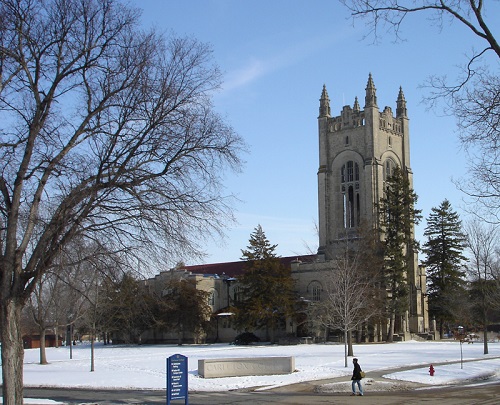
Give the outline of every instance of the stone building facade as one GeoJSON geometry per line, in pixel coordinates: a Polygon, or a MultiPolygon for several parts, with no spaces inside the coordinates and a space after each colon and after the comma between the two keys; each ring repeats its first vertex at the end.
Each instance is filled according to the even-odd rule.
{"type": "MultiPolygon", "coordinates": [[[[406,102],[402,88],[399,89],[396,104],[396,115],[390,107],[379,110],[375,84],[370,73],[365,90],[364,109],[361,108],[357,96],[353,105],[343,106],[339,116],[331,116],[330,101],[326,87],[323,87],[320,99],[318,122],[319,144],[318,191],[319,226],[319,248],[316,260],[311,263],[295,263],[292,268],[300,289],[299,293],[311,300],[317,300],[323,285],[324,275],[347,237],[355,240],[361,225],[376,229],[380,228],[378,208],[378,204],[384,193],[385,180],[396,166],[400,167],[413,189],[413,176],[410,164],[410,153],[409,122],[406,102]]],[[[418,254],[414,251],[406,273],[409,290],[409,306],[404,316],[396,320],[398,338],[407,339],[414,334],[426,334],[429,330],[426,294],[426,278],[425,269],[418,265],[418,254]]],[[[382,326],[377,332],[372,332],[367,340],[384,340],[388,337],[382,326]]]]}
{"type": "MultiPolygon", "coordinates": [[[[325,278],[345,234],[355,239],[361,224],[368,224],[375,229],[379,226],[378,203],[383,196],[385,179],[397,165],[401,168],[412,186],[413,181],[410,160],[409,122],[405,97],[401,88],[397,97],[395,115],[390,107],[379,110],[374,82],[370,73],[365,90],[364,109],[361,108],[357,96],[352,106],[343,106],[339,116],[331,116],[330,99],[324,85],[319,102],[318,130],[319,138],[318,199],[319,221],[319,248],[316,255],[282,258],[283,262],[292,267],[292,276],[296,279],[298,292],[305,302],[316,302],[321,301],[325,286],[325,278]]],[[[199,278],[199,287],[212,292],[211,304],[217,324],[215,332],[207,340],[230,341],[238,332],[231,329],[231,324],[227,309],[238,294],[237,279],[243,268],[243,262],[225,263],[191,266],[176,270],[176,276],[199,278]]],[[[429,332],[426,292],[426,278],[425,269],[418,265],[417,251],[413,253],[413,260],[408,264],[407,279],[410,293],[409,306],[406,312],[397,323],[397,339],[406,340],[418,334],[425,335],[429,332]]],[[[364,329],[362,339],[368,341],[387,340],[387,328],[382,324],[379,328],[364,329]]],[[[286,330],[281,331],[283,336],[301,333],[301,326],[292,322],[287,322],[286,330]]],[[[174,276],[169,272],[164,272],[148,282],[159,285],[164,278],[174,276]]]]}

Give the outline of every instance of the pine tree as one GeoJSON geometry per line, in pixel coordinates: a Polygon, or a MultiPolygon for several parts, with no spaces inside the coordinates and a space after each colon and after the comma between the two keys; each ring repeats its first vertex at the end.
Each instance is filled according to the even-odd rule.
{"type": "Polygon", "coordinates": [[[197,282],[193,279],[181,279],[170,279],[165,285],[161,297],[157,297],[156,320],[156,327],[161,330],[176,331],[178,338],[178,344],[181,345],[189,334],[194,337],[195,343],[199,334],[207,331],[209,326],[209,321],[212,311],[208,301],[210,293],[201,289],[197,288],[197,282]]]}
{"type": "Polygon", "coordinates": [[[95,319],[90,318],[89,323],[96,321],[102,330],[112,334],[118,339],[122,340],[126,343],[139,343],[141,340],[141,334],[153,325],[152,312],[152,303],[150,298],[146,291],[142,286],[141,282],[130,273],[125,273],[120,280],[115,281],[109,278],[104,279],[99,292],[99,300],[94,303],[96,307],[95,315],[95,319]]]}
{"type": "Polygon", "coordinates": [[[423,235],[428,238],[423,247],[423,251],[428,258],[422,263],[427,267],[429,313],[438,321],[440,336],[443,337],[443,328],[445,323],[456,320],[457,316],[460,312],[461,304],[459,297],[465,296],[465,272],[462,265],[466,258],[462,253],[466,246],[466,239],[462,231],[459,216],[452,208],[450,202],[445,199],[438,208],[433,208],[427,220],[427,226],[423,235]]]}
{"type": "Polygon", "coordinates": [[[295,284],[291,274],[291,269],[281,263],[280,259],[275,252],[277,246],[270,243],[259,224],[252,233],[246,250],[242,250],[242,260],[246,261],[242,275],[237,279],[242,291],[241,299],[235,303],[236,309],[235,324],[241,330],[252,330],[266,328],[266,332],[271,333],[270,340],[274,343],[274,332],[277,326],[286,322],[287,317],[292,316],[296,300],[294,290],[295,284]]]}
{"type": "Polygon", "coordinates": [[[408,309],[408,297],[409,293],[407,279],[409,268],[416,246],[413,233],[414,226],[420,219],[420,211],[414,208],[417,201],[417,196],[411,188],[408,178],[399,167],[395,167],[392,174],[386,178],[385,196],[381,198],[379,207],[381,231],[383,235],[384,263],[384,277],[385,287],[388,294],[387,308],[389,319],[388,341],[392,341],[395,329],[396,316],[401,315],[408,309]]]}

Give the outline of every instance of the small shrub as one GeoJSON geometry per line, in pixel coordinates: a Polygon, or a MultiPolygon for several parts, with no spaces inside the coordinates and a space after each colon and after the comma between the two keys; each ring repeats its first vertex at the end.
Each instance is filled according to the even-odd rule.
{"type": "Polygon", "coordinates": [[[252,333],[248,332],[244,332],[235,337],[233,344],[238,345],[248,345],[255,342],[259,342],[260,340],[257,336],[252,333]]]}

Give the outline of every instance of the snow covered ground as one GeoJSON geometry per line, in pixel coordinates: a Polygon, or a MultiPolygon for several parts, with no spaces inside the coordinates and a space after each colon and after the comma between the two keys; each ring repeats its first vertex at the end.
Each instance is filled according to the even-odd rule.
{"type": "MultiPolygon", "coordinates": [[[[166,359],[173,354],[181,354],[188,357],[189,391],[220,391],[250,387],[277,387],[304,381],[326,379],[345,376],[347,385],[352,371],[352,360],[348,359],[348,368],[344,367],[344,344],[319,344],[288,346],[262,345],[256,346],[236,346],[225,344],[197,345],[121,346],[105,346],[97,343],[95,350],[95,371],[90,373],[90,345],[82,344],[73,347],[73,359],[69,359],[69,347],[47,348],[48,365],[39,365],[39,349],[30,349],[25,351],[24,380],[26,387],[73,387],[121,389],[166,389],[166,359]],[[255,357],[258,356],[295,356],[296,373],[284,375],[240,377],[205,379],[198,376],[198,359],[255,357]]],[[[462,381],[470,381],[500,376],[500,342],[489,342],[489,355],[483,355],[483,343],[464,344],[454,341],[420,342],[412,341],[388,344],[363,344],[354,346],[354,353],[363,369],[367,374],[366,383],[369,382],[370,372],[398,367],[415,367],[410,371],[403,371],[383,376],[394,380],[414,382],[432,385],[453,384],[462,381]],[[429,374],[429,367],[433,363],[436,372],[432,378],[429,374]],[[436,365],[443,362],[451,364],[436,365]],[[463,361],[461,365],[461,348],[463,361]],[[473,359],[478,361],[466,362],[473,359]]],[[[55,404],[36,400],[36,404],[55,404]]]]}

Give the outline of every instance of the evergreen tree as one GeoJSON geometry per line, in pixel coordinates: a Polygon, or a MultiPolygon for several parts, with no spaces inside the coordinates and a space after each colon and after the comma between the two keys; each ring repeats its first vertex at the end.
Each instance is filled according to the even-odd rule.
{"type": "Polygon", "coordinates": [[[423,251],[427,257],[423,263],[427,268],[427,277],[429,312],[438,321],[440,336],[443,337],[444,323],[455,321],[461,307],[460,297],[465,297],[465,272],[462,265],[466,258],[462,253],[466,247],[466,239],[462,231],[461,222],[457,213],[453,211],[450,202],[445,199],[438,208],[433,208],[427,220],[427,226],[423,235],[428,238],[423,247],[423,251]]]}
{"type": "Polygon", "coordinates": [[[162,296],[157,298],[157,306],[155,320],[155,328],[157,329],[177,332],[179,346],[183,343],[187,334],[192,334],[196,343],[198,337],[206,333],[209,329],[212,310],[208,302],[209,292],[197,288],[197,284],[196,280],[174,279],[166,283],[165,287],[162,292],[162,296]]]}
{"type": "Polygon", "coordinates": [[[96,322],[98,327],[104,332],[112,333],[115,341],[122,341],[125,343],[141,343],[141,334],[153,325],[152,312],[152,301],[146,290],[142,287],[142,283],[130,273],[125,273],[120,280],[115,281],[110,278],[104,279],[101,285],[98,300],[95,304],[96,309],[95,318],[90,320],[96,322]]]}
{"type": "Polygon", "coordinates": [[[287,317],[293,316],[296,300],[294,290],[295,284],[291,274],[291,269],[283,264],[275,252],[277,246],[270,243],[259,224],[251,235],[247,249],[242,251],[242,260],[246,261],[242,275],[238,279],[242,292],[240,300],[235,302],[236,312],[235,322],[237,327],[242,330],[248,330],[266,328],[266,333],[271,333],[270,340],[274,343],[274,333],[277,326],[285,324],[287,317]]]}
{"type": "Polygon", "coordinates": [[[408,308],[408,289],[407,276],[416,246],[413,233],[414,226],[420,219],[420,211],[414,208],[417,201],[417,196],[411,188],[408,177],[399,167],[395,167],[391,175],[386,178],[385,194],[379,205],[381,231],[383,235],[384,263],[384,281],[386,290],[388,294],[387,307],[389,319],[388,341],[392,342],[395,329],[396,317],[403,314],[408,308]]]}

